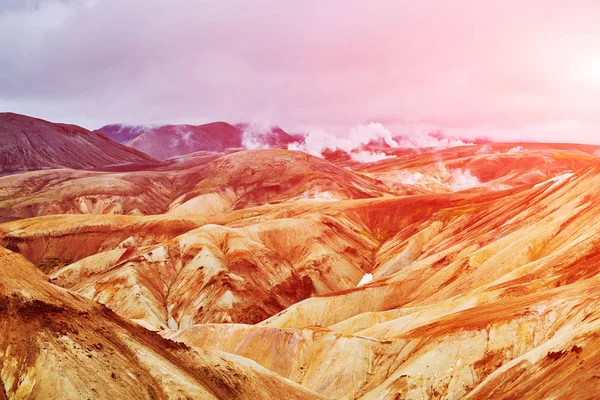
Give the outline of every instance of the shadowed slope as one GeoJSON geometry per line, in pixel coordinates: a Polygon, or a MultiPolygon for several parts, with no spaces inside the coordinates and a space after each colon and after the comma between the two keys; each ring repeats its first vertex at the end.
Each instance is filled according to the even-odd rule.
{"type": "Polygon", "coordinates": [[[12,173],[20,171],[66,167],[80,169],[90,169],[117,164],[142,164],[158,165],[157,161],[148,155],[115,142],[100,134],[92,132],[78,126],[52,123],[39,119],[11,113],[0,113],[0,174],[12,173]]]}

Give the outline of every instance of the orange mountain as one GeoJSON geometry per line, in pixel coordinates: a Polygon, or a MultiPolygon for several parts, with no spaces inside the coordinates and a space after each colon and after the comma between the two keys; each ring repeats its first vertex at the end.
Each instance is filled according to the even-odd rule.
{"type": "Polygon", "coordinates": [[[191,154],[140,170],[105,171],[77,169],[25,172],[0,178],[0,391],[0,398],[136,398],[445,399],[548,398],[583,399],[600,397],[597,369],[600,345],[599,302],[600,172],[599,147],[581,145],[516,143],[413,150],[384,149],[392,158],[364,165],[344,158],[326,160],[298,152],[274,149],[191,154]]]}

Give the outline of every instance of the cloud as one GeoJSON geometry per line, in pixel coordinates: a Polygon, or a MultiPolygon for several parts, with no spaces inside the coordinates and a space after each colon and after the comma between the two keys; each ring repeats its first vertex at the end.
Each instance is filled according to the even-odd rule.
{"type": "MultiPolygon", "coordinates": [[[[285,127],[309,123],[326,133],[343,124],[348,135],[351,127],[375,120],[384,122],[387,129],[399,135],[395,125],[432,125],[455,137],[451,130],[488,134],[498,140],[560,140],[560,132],[534,129],[554,121],[579,121],[567,135],[570,141],[598,142],[600,118],[595,106],[600,90],[600,79],[590,49],[600,47],[599,4],[575,0],[587,7],[541,0],[500,2],[425,0],[419,2],[343,0],[289,2],[226,0],[129,0],[0,0],[0,109],[96,128],[119,121],[132,124],[199,124],[217,120],[244,121],[267,111],[278,125],[285,127]]],[[[397,143],[401,147],[423,147],[425,143],[397,143]]]]}

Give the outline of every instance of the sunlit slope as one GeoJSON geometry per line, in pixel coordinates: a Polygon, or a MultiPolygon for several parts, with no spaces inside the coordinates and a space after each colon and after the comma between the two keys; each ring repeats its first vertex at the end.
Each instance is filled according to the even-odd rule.
{"type": "MultiPolygon", "coordinates": [[[[47,274],[57,293],[76,293],[80,301],[101,303],[148,335],[144,327],[196,348],[200,352],[224,352],[250,359],[275,374],[328,398],[394,399],[399,398],[505,398],[505,392],[514,398],[595,398],[597,394],[594,370],[597,358],[598,260],[600,168],[593,147],[525,144],[478,148],[471,146],[418,155],[413,152],[374,164],[340,166],[302,153],[279,150],[244,151],[215,157],[200,154],[178,172],[174,163],[151,172],[103,173],[67,172],[96,182],[116,177],[130,183],[145,176],[141,189],[160,192],[160,209],[134,213],[150,215],[61,214],[0,223],[0,245],[19,253],[47,274]],[[432,171],[468,171],[480,184],[461,191],[432,171]],[[420,171],[431,180],[421,185],[395,182],[381,175],[406,171],[420,171]],[[366,273],[373,274],[373,282],[356,287],[366,273]]],[[[59,174],[25,196],[46,196],[48,203],[62,191],[47,191],[56,182],[76,182],[59,174]]],[[[144,194],[122,198],[151,207],[144,194]]],[[[299,388],[288,382],[292,395],[299,388]]]]}
{"type": "Polygon", "coordinates": [[[0,248],[0,271],[2,278],[0,289],[0,397],[22,399],[79,399],[83,398],[106,399],[126,398],[139,399],[174,398],[221,399],[238,398],[254,399],[262,397],[300,399],[319,397],[245,359],[219,352],[192,350],[187,347],[173,343],[128,322],[102,306],[48,283],[43,274],[21,256],[0,248]]]}
{"type": "Polygon", "coordinates": [[[593,195],[600,187],[600,170],[592,168],[562,182],[550,182],[465,208],[448,208],[432,213],[430,220],[408,235],[406,228],[397,232],[380,247],[374,267],[375,281],[360,288],[305,300],[254,327],[239,325],[198,325],[183,331],[165,331],[167,335],[194,345],[216,348],[244,355],[331,398],[462,398],[470,394],[474,398],[504,398],[505,389],[517,397],[544,398],[548,396],[588,398],[598,395],[594,375],[589,369],[596,365],[598,296],[598,244],[600,204],[593,195]],[[297,355],[289,362],[254,347],[255,340],[268,343],[279,353],[297,355]],[[553,386],[554,379],[563,383],[553,386]]]}
{"type": "Polygon", "coordinates": [[[371,164],[346,163],[348,167],[380,179],[389,185],[400,184],[436,192],[458,191],[473,188],[482,188],[490,190],[501,190],[525,184],[537,184],[558,175],[580,171],[597,162],[600,151],[600,147],[596,146],[564,144],[526,143],[491,143],[438,150],[431,149],[415,150],[387,150],[396,157],[371,164]]]}
{"type": "Polygon", "coordinates": [[[10,220],[56,214],[126,214],[135,215],[160,214],[168,210],[173,190],[171,180],[164,174],[148,172],[137,172],[120,174],[60,169],[61,170],[39,171],[0,177],[0,221],[10,220]]]}
{"type": "Polygon", "coordinates": [[[407,233],[428,222],[432,212],[445,208],[464,206],[472,201],[490,201],[504,195],[495,192],[484,195],[411,196],[331,202],[288,202],[266,207],[252,208],[206,218],[191,215],[185,218],[170,215],[147,217],[121,216],[51,216],[11,222],[0,226],[1,242],[9,248],[23,254],[51,275],[55,283],[78,291],[111,307],[122,314],[154,329],[181,328],[202,322],[235,322],[256,323],[305,298],[355,287],[365,273],[373,272],[380,247],[401,231],[407,233]]]}
{"type": "Polygon", "coordinates": [[[257,150],[226,154],[189,156],[166,166],[157,167],[155,171],[95,172],[65,169],[46,171],[39,171],[0,177],[0,221],[55,214],[119,214],[142,215],[162,214],[166,212],[180,214],[214,214],[236,209],[293,200],[331,200],[369,198],[399,194],[411,194],[417,191],[399,186],[392,189],[375,179],[334,165],[324,160],[303,153],[284,150],[257,150]]]}
{"type": "Polygon", "coordinates": [[[554,145],[525,144],[521,145],[491,145],[468,146],[435,152],[407,150],[398,153],[396,158],[381,161],[375,164],[354,164],[341,167],[322,159],[299,152],[271,149],[234,152],[230,154],[218,153],[200,153],[170,160],[164,165],[155,167],[153,171],[95,172],[63,169],[16,174],[0,178],[0,221],[54,214],[109,214],[154,215],[163,213],[208,215],[267,204],[306,200],[328,201],[457,191],[473,189],[491,191],[505,190],[523,185],[533,185],[558,176],[578,172],[598,162],[596,147],[570,145],[561,150],[554,145]]]}
{"type": "Polygon", "coordinates": [[[355,287],[363,275],[370,270],[372,261],[368,255],[375,252],[377,242],[349,222],[343,223],[324,216],[299,219],[278,219],[240,228],[226,227],[208,224],[170,240],[150,246],[132,236],[114,247],[108,246],[109,240],[103,242],[106,250],[52,271],[50,275],[54,283],[69,288],[107,305],[119,313],[154,329],[181,328],[202,322],[235,322],[256,323],[307,297],[355,287]]]}

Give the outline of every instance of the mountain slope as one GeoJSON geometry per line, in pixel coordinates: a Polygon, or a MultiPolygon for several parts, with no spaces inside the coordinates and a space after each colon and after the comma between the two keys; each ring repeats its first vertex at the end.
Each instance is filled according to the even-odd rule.
{"type": "Polygon", "coordinates": [[[382,180],[389,185],[400,184],[436,192],[449,192],[475,188],[485,188],[491,190],[500,190],[522,185],[536,184],[555,176],[584,169],[598,161],[600,146],[569,144],[524,143],[488,143],[490,144],[457,147],[440,150],[424,149],[413,150],[409,149],[387,149],[388,154],[395,157],[371,164],[341,163],[354,170],[382,180]]]}
{"type": "Polygon", "coordinates": [[[262,148],[266,147],[287,148],[287,144],[303,141],[303,136],[292,136],[277,126],[269,128],[246,123],[240,123],[232,126],[222,122],[217,122],[197,126],[187,125],[140,126],[119,124],[107,125],[95,131],[104,134],[113,140],[123,144],[129,143],[134,147],[138,147],[147,152],[159,151],[159,143],[172,144],[175,148],[156,154],[157,158],[167,158],[199,151],[222,151],[228,148],[237,148],[243,146],[247,148],[262,148]],[[145,139],[133,142],[136,138],[147,133],[145,139]],[[143,145],[140,141],[146,141],[143,145]],[[235,128],[237,132],[230,128],[235,128]]]}
{"type": "Polygon", "coordinates": [[[22,171],[56,168],[93,169],[116,164],[158,164],[153,158],[143,153],[115,142],[102,135],[88,131],[83,128],[73,125],[57,124],[34,118],[10,113],[0,113],[0,174],[12,173],[22,171]]]}
{"type": "Polygon", "coordinates": [[[224,122],[216,122],[198,126],[190,125],[169,125],[148,129],[138,136],[126,143],[130,147],[144,152],[158,159],[164,160],[174,157],[198,151],[222,151],[228,148],[237,148],[242,147],[242,132],[237,128],[224,122]]]}
{"type": "Polygon", "coordinates": [[[109,172],[69,170],[36,171],[0,177],[0,221],[54,214],[131,214],[138,215],[159,214],[167,212],[177,214],[213,214],[229,210],[291,200],[328,200],[371,197],[394,194],[406,194],[418,192],[412,189],[404,190],[402,185],[396,185],[393,192],[376,179],[338,167],[324,160],[298,152],[268,149],[237,152],[225,155],[216,153],[209,156],[185,157],[151,171],[109,172]]]}
{"type": "Polygon", "coordinates": [[[107,136],[113,140],[119,143],[124,144],[134,139],[146,131],[146,130],[151,129],[150,127],[138,126],[134,126],[119,124],[112,124],[101,127],[93,132],[101,133],[107,136]]]}
{"type": "MultiPolygon", "coordinates": [[[[320,395],[334,399],[597,398],[600,337],[600,199],[600,160],[595,146],[520,143],[468,146],[437,151],[388,149],[397,157],[366,165],[338,158],[334,163],[299,152],[275,149],[192,155],[174,159],[152,171],[119,173],[64,170],[22,173],[0,179],[0,202],[13,217],[59,213],[0,224],[0,244],[35,264],[47,277],[14,253],[8,264],[18,267],[4,270],[0,251],[0,292],[16,298],[10,325],[0,325],[8,333],[20,314],[32,318],[28,307],[21,307],[23,292],[31,294],[34,276],[42,280],[47,304],[77,310],[87,304],[99,318],[86,322],[73,312],[66,319],[49,307],[42,325],[27,325],[28,332],[42,332],[42,339],[73,326],[94,339],[81,348],[99,351],[90,345],[100,342],[103,350],[118,347],[133,364],[111,357],[110,362],[130,370],[142,365],[138,381],[168,396],[182,395],[228,397],[282,398],[320,395]],[[223,377],[215,364],[231,366],[231,385],[248,392],[221,392],[190,367],[223,377]],[[87,329],[95,323],[110,324],[109,335],[121,341],[114,345],[87,329]],[[194,348],[197,354],[158,339],[144,327],[194,348]],[[10,274],[23,268],[26,274],[17,280],[10,274]],[[163,376],[167,364],[174,374],[163,376]]],[[[28,353],[14,362],[3,354],[50,347],[55,360],[66,354],[77,359],[80,349],[40,340],[17,347],[0,344],[0,376],[9,394],[29,388],[23,360],[42,357],[28,353]]],[[[84,390],[98,389],[95,381],[76,364],[61,365],[70,380],[81,379],[84,390]]],[[[52,369],[44,358],[31,375],[52,369]]]]}
{"type": "Polygon", "coordinates": [[[5,398],[115,399],[120,398],[145,399],[170,398],[226,399],[235,398],[255,399],[263,396],[274,398],[309,399],[319,397],[247,360],[219,352],[194,351],[163,339],[124,320],[102,306],[47,283],[43,274],[38,271],[21,256],[0,248],[0,273],[2,277],[0,288],[0,391],[5,398]]]}

